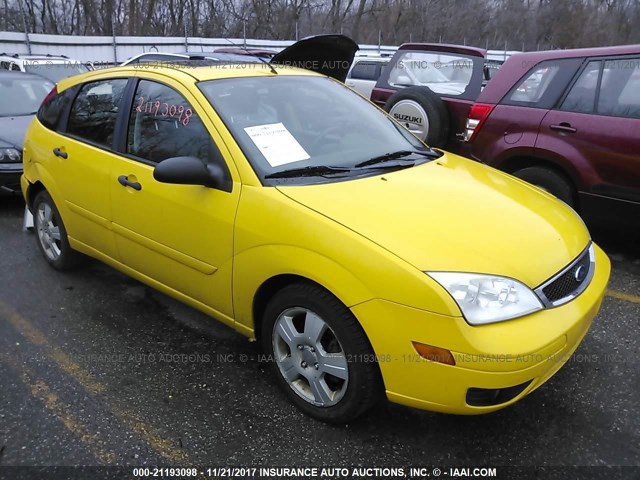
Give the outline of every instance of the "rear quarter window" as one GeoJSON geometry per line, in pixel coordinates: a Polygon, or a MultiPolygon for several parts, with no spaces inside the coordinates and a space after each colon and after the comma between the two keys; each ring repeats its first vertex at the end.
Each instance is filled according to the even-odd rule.
{"type": "Polygon", "coordinates": [[[59,130],[63,114],[66,108],[72,100],[77,90],[76,88],[70,88],[55,95],[53,98],[42,104],[37,114],[38,120],[47,128],[53,130],[59,130]]]}
{"type": "MultiPolygon", "coordinates": [[[[557,103],[582,62],[582,59],[566,59],[547,60],[537,64],[518,80],[500,103],[507,105],[523,106],[530,107],[550,109],[557,103]]],[[[518,58],[513,61],[522,61],[518,58]]]]}

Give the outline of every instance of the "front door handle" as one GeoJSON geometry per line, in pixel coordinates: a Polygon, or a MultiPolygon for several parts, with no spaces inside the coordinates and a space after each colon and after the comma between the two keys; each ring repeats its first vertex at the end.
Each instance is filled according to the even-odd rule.
{"type": "Polygon", "coordinates": [[[577,129],[571,126],[571,124],[566,122],[563,122],[557,125],[550,125],[549,129],[557,131],[561,133],[576,133],[577,129]]]}
{"type": "Polygon", "coordinates": [[[68,158],[68,154],[64,151],[59,148],[54,148],[53,150],[53,154],[58,157],[60,157],[64,159],[66,159],[68,158]]]}
{"type": "Polygon", "coordinates": [[[123,175],[122,175],[118,177],[118,182],[123,186],[127,186],[132,188],[137,191],[139,191],[142,189],[142,185],[138,182],[133,182],[129,181],[127,176],[123,175]]]}

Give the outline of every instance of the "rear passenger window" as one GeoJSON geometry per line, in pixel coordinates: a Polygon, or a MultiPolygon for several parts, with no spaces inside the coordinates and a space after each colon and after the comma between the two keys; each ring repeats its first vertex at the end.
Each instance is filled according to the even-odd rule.
{"type": "Polygon", "coordinates": [[[67,127],[67,133],[100,146],[111,147],[113,142],[114,129],[123,93],[127,83],[127,79],[115,79],[88,83],[83,86],[77,96],[72,106],[67,127]]]}
{"type": "Polygon", "coordinates": [[[210,158],[216,158],[212,153],[216,148],[209,133],[204,126],[198,115],[184,97],[170,87],[156,82],[141,80],[138,85],[136,90],[129,121],[127,144],[127,153],[154,163],[158,163],[168,158],[180,156],[192,156],[200,159],[206,164],[210,158]]]}
{"type": "Polygon", "coordinates": [[[371,80],[376,81],[380,74],[380,69],[378,64],[371,62],[358,62],[353,68],[350,75],[350,78],[354,79],[371,80]]]}
{"type": "Polygon", "coordinates": [[[560,108],[561,110],[574,112],[591,113],[594,111],[595,101],[601,63],[600,61],[591,61],[582,72],[575,83],[571,88],[560,108]]]}

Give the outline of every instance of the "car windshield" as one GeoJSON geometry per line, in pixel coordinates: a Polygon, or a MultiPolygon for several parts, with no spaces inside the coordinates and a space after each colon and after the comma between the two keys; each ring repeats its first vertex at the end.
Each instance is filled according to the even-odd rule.
{"type": "Polygon", "coordinates": [[[8,116],[31,115],[36,113],[42,101],[55,85],[44,78],[34,78],[18,73],[8,76],[2,76],[0,79],[0,116],[4,117],[8,116]]]}
{"type": "Polygon", "coordinates": [[[475,61],[483,61],[480,57],[475,58],[463,55],[446,54],[437,52],[424,52],[408,51],[401,54],[389,74],[389,85],[403,87],[410,86],[427,86],[436,93],[455,96],[463,94],[471,82],[474,71],[475,61]]]}
{"type": "MultiPolygon", "coordinates": [[[[406,167],[407,157],[416,152],[419,158],[412,162],[427,162],[426,155],[434,153],[402,127],[372,104],[337,81],[324,77],[279,75],[266,77],[250,77],[216,80],[201,82],[199,86],[229,129],[262,180],[279,172],[303,169],[308,173],[317,173],[320,177],[328,167],[344,176],[365,174],[358,166],[364,162],[376,163],[387,160],[406,167]]],[[[379,173],[373,168],[367,174],[379,173]]]]}
{"type": "Polygon", "coordinates": [[[65,78],[70,76],[75,75],[89,71],[88,67],[80,63],[70,61],[62,63],[52,63],[46,60],[32,60],[34,61],[25,62],[24,67],[26,72],[36,74],[44,77],[56,83],[65,78]]]}

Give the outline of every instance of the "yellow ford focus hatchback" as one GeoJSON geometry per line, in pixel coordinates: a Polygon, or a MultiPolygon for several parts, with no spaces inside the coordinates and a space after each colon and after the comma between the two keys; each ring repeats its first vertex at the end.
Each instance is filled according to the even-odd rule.
{"type": "Polygon", "coordinates": [[[275,68],[257,63],[190,68],[177,66],[126,67],[92,72],[60,82],[45,100],[26,137],[22,190],[34,217],[39,249],[55,269],[74,267],[80,253],[94,257],[260,341],[280,385],[297,408],[321,420],[349,422],[382,398],[413,407],[460,414],[488,413],[514,403],[547,381],[577,348],[599,309],[611,269],[608,258],[593,242],[577,214],[550,195],[494,169],[425,146],[389,116],[334,79],[293,67],[275,68]]]}

